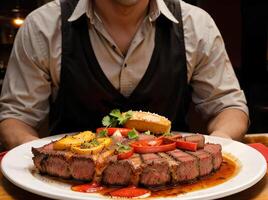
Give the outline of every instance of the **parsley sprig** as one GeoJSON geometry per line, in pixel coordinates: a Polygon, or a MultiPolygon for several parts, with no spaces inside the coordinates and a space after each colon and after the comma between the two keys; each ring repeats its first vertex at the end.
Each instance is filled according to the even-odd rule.
{"type": "Polygon", "coordinates": [[[119,125],[123,125],[127,120],[131,118],[132,114],[132,112],[131,110],[127,112],[123,113],[121,113],[119,109],[115,109],[113,110],[108,114],[110,115],[105,116],[102,120],[102,122],[103,126],[108,127],[115,127],[119,125]]]}

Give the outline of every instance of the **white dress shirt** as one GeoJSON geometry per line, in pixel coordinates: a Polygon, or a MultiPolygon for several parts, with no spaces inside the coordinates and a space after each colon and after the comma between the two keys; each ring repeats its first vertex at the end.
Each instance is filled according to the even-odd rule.
{"type": "MultiPolygon", "coordinates": [[[[59,0],[55,0],[41,7],[29,14],[17,34],[9,61],[0,99],[0,121],[9,118],[19,119],[34,127],[38,127],[49,112],[49,103],[55,99],[59,88],[61,65],[61,16],[59,0]]],[[[209,118],[228,108],[237,108],[248,114],[248,110],[244,94],[240,87],[225,49],[224,43],[219,31],[211,17],[201,9],[181,1],[181,5],[187,63],[187,78],[193,89],[192,99],[198,111],[202,112],[204,118],[209,118]]],[[[125,57],[120,51],[113,39],[106,30],[101,20],[94,11],[91,0],[79,0],[78,4],[68,21],[75,21],[85,13],[89,19],[89,31],[90,39],[94,52],[103,71],[114,87],[127,97],[136,87],[147,69],[154,47],[155,21],[161,13],[175,23],[179,23],[168,9],[163,0],[151,0],[149,12],[135,35],[125,57]]]]}

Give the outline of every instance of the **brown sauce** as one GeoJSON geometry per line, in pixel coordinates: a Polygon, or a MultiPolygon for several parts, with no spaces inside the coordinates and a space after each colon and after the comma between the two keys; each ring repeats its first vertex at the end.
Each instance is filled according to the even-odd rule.
{"type": "Polygon", "coordinates": [[[193,183],[179,185],[173,188],[159,191],[153,191],[151,197],[164,197],[175,196],[180,194],[184,194],[190,192],[199,190],[204,189],[218,185],[225,182],[235,176],[238,172],[240,168],[240,166],[234,160],[234,159],[224,156],[224,158],[221,166],[219,170],[208,176],[201,178],[195,182],[193,183]]]}
{"type": "MultiPolygon", "coordinates": [[[[239,172],[240,166],[236,159],[231,156],[231,155],[227,154],[225,155],[224,155],[222,164],[220,168],[220,169],[208,176],[200,178],[200,179],[192,183],[183,184],[175,186],[174,186],[170,188],[169,187],[163,188],[157,191],[151,191],[151,195],[150,198],[153,197],[172,197],[182,194],[212,187],[223,183],[227,181],[233,177],[239,172]]],[[[111,191],[116,190],[113,188],[105,188],[105,189],[99,192],[99,193],[103,195],[108,196],[111,191]]]]}
{"type": "MultiPolygon", "coordinates": [[[[175,186],[162,188],[158,190],[151,191],[151,195],[150,198],[153,197],[172,197],[182,194],[212,187],[223,183],[227,181],[233,177],[239,172],[240,168],[241,167],[239,163],[232,155],[226,154],[223,157],[223,161],[221,166],[220,169],[215,172],[214,172],[208,176],[203,177],[192,183],[182,184],[175,186]]],[[[98,192],[98,193],[103,195],[106,196],[110,196],[109,193],[113,191],[119,189],[117,188],[104,188],[104,189],[98,192]]],[[[68,180],[70,181],[63,180],[62,184],[63,183],[68,183],[72,185],[76,185],[80,183],[74,181],[68,180]]],[[[57,179],[60,183],[62,179],[49,177],[50,176],[42,176],[48,178],[52,181],[56,181],[57,179]]]]}

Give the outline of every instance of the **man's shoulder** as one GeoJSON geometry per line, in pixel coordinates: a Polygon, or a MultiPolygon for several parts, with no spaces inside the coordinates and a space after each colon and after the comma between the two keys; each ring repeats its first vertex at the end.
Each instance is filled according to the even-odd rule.
{"type": "Polygon", "coordinates": [[[180,1],[182,13],[183,22],[186,23],[190,21],[194,24],[204,25],[206,24],[210,24],[213,20],[212,18],[206,11],[199,7],[192,5],[181,0],[180,1]]]}
{"type": "Polygon", "coordinates": [[[57,24],[59,20],[61,15],[60,6],[60,0],[55,0],[48,3],[47,3],[31,12],[27,17],[27,20],[39,27],[39,26],[43,27],[50,26],[50,25],[57,24]]]}

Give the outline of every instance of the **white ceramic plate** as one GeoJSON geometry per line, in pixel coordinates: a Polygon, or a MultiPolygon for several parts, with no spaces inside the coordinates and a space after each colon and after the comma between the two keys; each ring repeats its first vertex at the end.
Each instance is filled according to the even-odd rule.
{"type": "MultiPolygon", "coordinates": [[[[4,157],[1,163],[2,172],[6,178],[19,187],[31,192],[39,195],[56,199],[75,200],[86,200],[90,199],[94,200],[99,199],[107,199],[109,198],[93,193],[95,194],[82,193],[71,191],[69,184],[61,184],[51,181],[47,178],[43,178],[40,176],[33,175],[32,170],[34,168],[32,158],[31,147],[39,147],[50,142],[52,140],[57,139],[63,135],[58,136],[50,137],[30,142],[22,145],[8,152],[4,157]]],[[[209,188],[179,195],[180,200],[192,199],[205,200],[214,199],[224,197],[244,190],[250,187],[259,181],[266,173],[266,162],[263,156],[256,150],[244,144],[234,141],[216,137],[206,136],[206,141],[208,142],[222,144],[223,152],[230,154],[236,158],[241,165],[241,169],[237,175],[229,180],[219,185],[209,188]]],[[[169,197],[167,198],[158,198],[156,199],[174,200],[179,197],[169,197]]]]}

